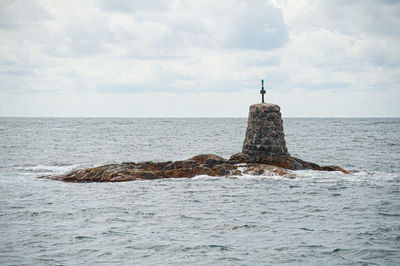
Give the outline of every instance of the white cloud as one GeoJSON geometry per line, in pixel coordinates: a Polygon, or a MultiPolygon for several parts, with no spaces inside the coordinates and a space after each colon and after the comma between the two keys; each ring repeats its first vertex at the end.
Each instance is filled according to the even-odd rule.
{"type": "MultiPolygon", "coordinates": [[[[140,106],[148,104],[161,95],[168,94],[172,98],[188,99],[186,105],[183,101],[171,115],[186,116],[188,108],[196,104],[200,106],[206,101],[210,105],[209,110],[218,110],[218,103],[234,95],[247,104],[257,100],[260,79],[266,79],[269,98],[283,104],[297,102],[302,95],[307,95],[305,100],[316,116],[325,115],[317,101],[325,103],[324,107],[335,117],[335,102],[322,100],[325,96],[337,100],[336,95],[346,98],[348,103],[357,107],[348,109],[348,116],[361,115],[372,115],[366,103],[370,103],[374,98],[385,99],[392,104],[394,99],[399,101],[400,75],[400,4],[395,1],[320,1],[296,0],[244,1],[238,0],[208,1],[162,0],[140,1],[107,1],[103,0],[83,1],[42,1],[4,1],[0,8],[0,103],[3,107],[0,115],[31,115],[34,109],[25,103],[27,95],[49,106],[47,115],[51,115],[57,108],[49,103],[62,98],[68,106],[75,105],[82,115],[106,115],[101,110],[109,110],[110,114],[135,114],[117,105],[118,110],[100,109],[96,112],[85,112],[83,101],[90,102],[90,98],[103,99],[120,99],[151,93],[149,97],[141,96],[140,106]],[[21,104],[16,112],[5,99],[14,99],[15,104],[21,104]],[[253,88],[253,95],[246,95],[253,88]]],[[[396,106],[385,108],[381,105],[374,105],[376,114],[388,116],[400,116],[400,108],[396,106]]],[[[299,104],[296,112],[289,111],[291,116],[309,116],[299,104]]],[[[68,109],[61,102],[59,113],[68,116],[68,109]]],[[[236,114],[234,106],[228,107],[225,115],[236,114]]],[[[168,115],[161,107],[156,111],[160,116],[168,115]]],[[[211,115],[200,108],[198,116],[211,115]]]]}

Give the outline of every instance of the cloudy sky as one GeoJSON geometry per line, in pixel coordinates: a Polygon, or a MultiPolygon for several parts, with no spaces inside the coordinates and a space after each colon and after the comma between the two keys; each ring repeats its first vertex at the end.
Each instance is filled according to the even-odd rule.
{"type": "Polygon", "coordinates": [[[0,116],[24,116],[179,117],[246,117],[249,105],[260,101],[260,80],[266,81],[267,101],[279,104],[285,117],[400,117],[400,1],[392,0],[329,0],[325,1],[297,0],[250,0],[246,1],[234,0],[111,0],[66,1],[40,0],[27,1],[13,0],[0,0],[0,116]]]}

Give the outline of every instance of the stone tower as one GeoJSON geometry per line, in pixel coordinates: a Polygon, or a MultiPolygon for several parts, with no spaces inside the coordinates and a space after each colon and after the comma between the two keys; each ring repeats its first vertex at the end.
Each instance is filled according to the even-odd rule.
{"type": "Polygon", "coordinates": [[[250,106],[248,118],[248,124],[242,151],[243,154],[252,161],[257,162],[268,161],[277,157],[290,157],[286,145],[281,116],[280,108],[278,105],[266,103],[261,103],[259,104],[254,104],[250,106]]]}

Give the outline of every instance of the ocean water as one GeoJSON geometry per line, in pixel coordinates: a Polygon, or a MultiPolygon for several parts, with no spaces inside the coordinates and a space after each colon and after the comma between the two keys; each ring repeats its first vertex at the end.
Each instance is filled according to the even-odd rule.
{"type": "Polygon", "coordinates": [[[9,265],[113,265],[129,264],[152,265],[183,265],[188,264],[215,265],[400,265],[400,119],[306,119],[284,118],[284,126],[289,152],[294,156],[320,164],[335,164],[358,172],[348,175],[337,172],[296,171],[297,179],[286,179],[275,176],[247,176],[224,178],[201,176],[190,179],[171,179],[117,183],[96,183],[74,184],[35,178],[40,175],[63,173],[77,168],[128,161],[161,161],[185,159],[201,153],[214,153],[226,158],[241,150],[247,122],[245,118],[181,118],[0,118],[0,264],[9,265]]]}

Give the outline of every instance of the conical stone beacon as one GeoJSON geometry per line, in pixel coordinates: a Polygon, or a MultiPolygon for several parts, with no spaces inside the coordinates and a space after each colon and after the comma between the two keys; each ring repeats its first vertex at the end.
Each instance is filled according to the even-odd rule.
{"type": "Polygon", "coordinates": [[[290,157],[286,145],[280,109],[279,105],[267,103],[261,103],[259,104],[254,104],[250,106],[248,118],[248,124],[243,145],[242,153],[249,156],[257,161],[263,161],[260,157],[290,157]]]}
{"type": "Polygon", "coordinates": [[[337,166],[322,166],[293,157],[289,153],[286,145],[280,109],[279,105],[267,103],[259,103],[250,106],[248,118],[248,124],[242,150],[242,152],[232,155],[229,161],[240,163],[273,165],[287,169],[296,170],[301,170],[308,169],[328,171],[341,171],[348,174],[349,172],[337,166]]]}

